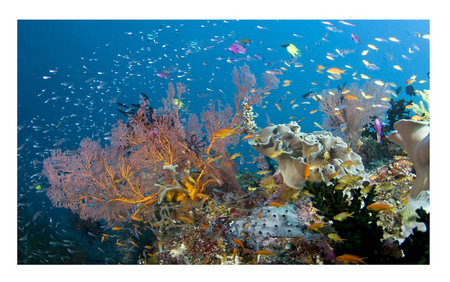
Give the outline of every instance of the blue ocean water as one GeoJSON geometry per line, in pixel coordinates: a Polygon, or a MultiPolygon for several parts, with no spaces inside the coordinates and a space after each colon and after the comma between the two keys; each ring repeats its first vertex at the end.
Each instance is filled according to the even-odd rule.
{"type": "MultiPolygon", "coordinates": [[[[153,107],[161,106],[160,100],[165,97],[168,83],[183,82],[189,93],[181,100],[189,106],[189,110],[199,115],[210,100],[218,99],[233,106],[233,97],[237,91],[230,76],[233,68],[247,64],[258,80],[265,71],[284,67],[283,75],[277,75],[281,83],[263,102],[264,108],[254,108],[259,115],[255,123],[264,128],[268,115],[274,124],[298,120],[303,132],[318,130],[314,122],[321,124],[323,116],[320,111],[310,114],[319,104],[312,99],[305,100],[300,97],[314,88],[319,92],[325,89],[337,87],[345,82],[362,84],[366,81],[360,75],[402,86],[403,90],[397,97],[419,102],[421,98],[405,95],[405,83],[412,75],[418,75],[413,85],[417,90],[429,89],[430,52],[429,41],[421,36],[431,33],[429,20],[347,20],[352,26],[341,23],[337,20],[240,20],[208,20],[96,21],[48,20],[37,21],[19,20],[18,25],[18,143],[18,202],[37,202],[45,204],[27,206],[27,214],[22,216],[30,218],[38,211],[44,211],[46,222],[51,218],[64,217],[64,211],[52,209],[44,193],[29,188],[46,182],[34,174],[40,172],[41,166],[35,164],[48,157],[56,142],[63,138],[68,139],[58,147],[64,150],[75,150],[85,136],[106,144],[108,135],[118,118],[125,119],[117,110],[117,102],[127,104],[138,103],[141,91],[148,96],[153,107]],[[297,60],[303,67],[289,66],[285,64],[292,56],[280,44],[293,43],[302,53],[297,60]],[[317,65],[347,70],[340,80],[329,80],[327,73],[316,72],[317,65]],[[232,53],[227,48],[237,40],[250,39],[246,55],[232,53]],[[178,67],[169,79],[162,79],[156,75],[168,67],[178,67]],[[242,58],[247,55],[253,59],[230,64],[227,59],[242,58]],[[380,70],[368,70],[362,60],[375,64],[380,70]],[[355,50],[344,56],[339,56],[336,50],[355,50]],[[361,42],[358,46],[350,34],[357,34],[361,42]],[[289,86],[282,88],[283,80],[293,80],[289,86]],[[294,109],[289,102],[295,99],[300,106],[294,109]],[[199,98],[198,93],[208,93],[211,97],[199,98]],[[269,67],[265,63],[273,61],[281,61],[269,67]],[[368,43],[376,46],[378,51],[368,48],[368,43]],[[333,61],[326,57],[328,53],[334,53],[333,61]],[[290,94],[283,101],[279,102],[288,90],[290,94]],[[392,60],[385,60],[386,53],[392,55],[392,60]],[[390,36],[399,39],[399,43],[391,41],[390,36]],[[387,42],[380,42],[374,38],[383,38],[387,42]],[[366,56],[360,54],[365,50],[370,50],[366,56]],[[257,59],[255,55],[263,56],[264,61],[257,59]],[[400,66],[402,71],[395,69],[394,65],[400,66]],[[283,111],[277,110],[276,102],[283,111]],[[299,104],[306,101],[311,104],[299,104]]],[[[251,163],[255,152],[245,143],[240,143],[235,150],[244,153],[245,163],[239,167],[239,171],[257,171],[256,165],[251,163]]],[[[17,237],[22,237],[27,233],[25,228],[17,237]]],[[[19,227],[26,223],[22,218],[19,227]]]]}

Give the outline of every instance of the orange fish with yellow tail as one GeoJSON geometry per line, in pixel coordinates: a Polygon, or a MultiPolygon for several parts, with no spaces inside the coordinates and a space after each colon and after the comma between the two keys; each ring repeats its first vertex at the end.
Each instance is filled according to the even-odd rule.
{"type": "Polygon", "coordinates": [[[239,126],[232,129],[228,128],[224,128],[219,130],[215,133],[213,138],[216,139],[220,139],[225,138],[233,134],[238,133],[236,130],[240,128],[239,126]]]}
{"type": "Polygon", "coordinates": [[[305,180],[308,180],[308,178],[310,174],[310,169],[309,158],[309,154],[307,157],[307,161],[306,166],[304,172],[304,176],[305,180]]]}
{"type": "Polygon", "coordinates": [[[346,254],[336,257],[337,260],[346,263],[344,264],[352,263],[356,263],[361,262],[365,264],[367,264],[362,260],[367,258],[368,257],[361,258],[358,256],[349,254],[346,254]]]}

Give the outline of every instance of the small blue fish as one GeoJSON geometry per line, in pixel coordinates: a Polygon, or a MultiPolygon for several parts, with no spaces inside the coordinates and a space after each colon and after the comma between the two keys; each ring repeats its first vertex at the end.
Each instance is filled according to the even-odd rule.
{"type": "Polygon", "coordinates": [[[218,207],[219,206],[218,199],[215,193],[213,193],[214,198],[215,202],[215,205],[218,207]]]}

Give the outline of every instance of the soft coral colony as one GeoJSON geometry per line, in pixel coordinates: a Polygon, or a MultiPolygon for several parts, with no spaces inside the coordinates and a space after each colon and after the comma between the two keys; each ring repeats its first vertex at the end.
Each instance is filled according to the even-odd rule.
{"type": "MultiPolygon", "coordinates": [[[[364,167],[361,156],[352,150],[350,144],[326,131],[302,133],[297,123],[275,125],[269,123],[266,128],[257,129],[253,107],[260,106],[267,92],[278,87],[279,79],[270,73],[264,73],[259,88],[248,66],[244,65],[232,71],[233,82],[237,88],[233,106],[216,101],[202,111],[200,118],[195,114],[183,117],[181,98],[186,91],[182,83],[170,84],[162,107],[153,110],[146,95],[142,94],[140,104],[125,108],[126,122],[119,120],[112,131],[109,144],[103,148],[96,142],[85,137],[78,150],[63,152],[59,149],[52,151],[52,156],[44,161],[44,172],[51,186],[46,191],[54,206],[69,208],[83,219],[102,220],[108,221],[104,232],[116,231],[118,249],[125,253],[123,262],[162,263],[193,264],[270,263],[398,263],[400,248],[408,254],[407,245],[403,248],[388,240],[381,226],[390,220],[400,222],[381,192],[376,195],[378,183],[364,177],[364,167]],[[257,175],[236,173],[235,155],[230,154],[228,148],[237,144],[242,134],[247,134],[244,138],[260,155],[254,159],[261,171],[257,175]],[[145,234],[154,234],[153,248],[139,244],[145,234]],[[128,230],[136,239],[128,240],[123,230],[128,230]],[[130,252],[136,259],[130,261],[130,252]]],[[[419,157],[411,157],[420,172],[421,183],[428,183],[428,168],[421,157],[428,153],[423,134],[415,137],[415,144],[406,144],[410,125],[401,126],[401,121],[390,139],[404,147],[411,156],[418,145],[421,151],[419,157]]],[[[427,218],[416,215],[414,209],[424,204],[415,202],[408,209],[408,232],[414,235],[423,234],[419,247],[426,250],[427,218]],[[413,229],[420,220],[424,222],[419,230],[413,229]]],[[[428,188],[415,187],[413,195],[428,188]]],[[[420,262],[428,261],[420,256],[420,262]]]]}
{"type": "Polygon", "coordinates": [[[235,99],[235,108],[219,103],[210,105],[201,115],[204,126],[204,131],[197,115],[190,114],[188,120],[180,116],[181,97],[186,91],[181,83],[176,83],[176,89],[171,82],[162,108],[155,110],[149,105],[148,98],[143,94],[139,107],[127,109],[128,119],[126,123],[119,121],[112,131],[110,145],[103,148],[96,142],[86,138],[82,141],[78,150],[63,152],[59,149],[52,152],[52,156],[44,161],[44,172],[51,186],[47,193],[54,206],[70,208],[74,212],[79,213],[82,219],[105,220],[112,223],[122,218],[150,221],[157,208],[154,203],[171,202],[180,202],[187,198],[194,202],[206,197],[203,193],[207,187],[213,183],[223,186],[224,190],[240,190],[236,177],[235,164],[226,148],[238,142],[237,130],[245,131],[245,125],[251,126],[251,120],[243,117],[248,117],[253,105],[259,105],[263,98],[261,94],[277,87],[279,80],[272,74],[263,74],[263,87],[257,88],[255,76],[251,73],[249,67],[246,65],[233,71],[233,81],[238,89],[235,99]]]}

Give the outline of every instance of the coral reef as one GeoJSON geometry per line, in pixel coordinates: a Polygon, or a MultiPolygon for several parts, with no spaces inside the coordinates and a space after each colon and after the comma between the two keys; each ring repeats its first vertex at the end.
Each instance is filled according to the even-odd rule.
{"type": "MultiPolygon", "coordinates": [[[[363,142],[357,153],[361,155],[366,170],[371,170],[378,166],[381,163],[386,164],[392,162],[392,158],[396,155],[402,154],[401,153],[399,146],[388,141],[386,137],[390,132],[394,130],[393,126],[395,122],[401,119],[408,119],[409,117],[408,109],[406,107],[407,105],[411,105],[412,101],[407,102],[403,99],[395,100],[391,98],[389,102],[391,106],[387,111],[386,124],[383,125],[381,133],[381,143],[377,142],[377,137],[373,123],[368,123],[364,125],[361,135],[363,142]]],[[[378,117],[384,119],[384,117],[373,116],[370,118],[374,119],[378,117]]]]}
{"type": "Polygon", "coordinates": [[[374,107],[374,101],[380,101],[381,98],[389,97],[391,92],[387,91],[389,86],[387,83],[381,86],[374,83],[374,80],[365,82],[360,88],[356,83],[352,83],[347,90],[344,85],[339,89],[327,89],[322,91],[319,103],[319,110],[325,114],[323,121],[324,128],[332,131],[335,136],[341,136],[345,142],[352,142],[352,148],[356,149],[361,133],[360,129],[366,124],[369,124],[371,116],[377,116],[382,117],[385,113],[388,106],[381,102],[374,107]]]}
{"type": "Polygon", "coordinates": [[[387,136],[389,140],[403,147],[407,153],[413,164],[417,175],[417,178],[412,187],[410,196],[413,200],[418,196],[421,191],[429,190],[429,150],[430,126],[429,122],[409,120],[400,120],[394,124],[394,131],[387,136]]]}
{"type": "Polygon", "coordinates": [[[258,152],[272,159],[278,163],[278,168],[274,175],[281,174],[285,183],[291,187],[301,189],[307,179],[316,183],[323,181],[327,182],[329,178],[335,177],[340,178],[346,175],[356,175],[364,169],[360,156],[353,151],[340,137],[333,137],[330,132],[318,131],[309,134],[300,132],[300,127],[296,122],[292,121],[288,124],[270,125],[254,133],[256,137],[248,143],[258,152]]]}
{"type": "MultiPolygon", "coordinates": [[[[365,197],[363,196],[360,188],[350,190],[351,198],[341,190],[335,188],[338,184],[338,180],[332,180],[332,184],[327,186],[323,181],[321,184],[306,182],[307,189],[315,195],[312,199],[314,207],[318,209],[318,214],[323,217],[323,222],[327,223],[331,222],[331,229],[327,230],[324,228],[320,229],[323,233],[336,234],[344,241],[335,245],[334,252],[337,256],[345,254],[349,254],[356,255],[360,257],[367,257],[366,263],[378,264],[390,262],[394,258],[389,254],[383,253],[383,244],[381,240],[383,239],[383,229],[378,223],[378,211],[369,210],[367,207],[375,202],[376,188],[369,191],[365,197]],[[337,215],[341,215],[345,213],[345,218],[338,218],[337,215]]],[[[391,211],[382,211],[385,213],[391,211]]]]}

